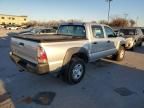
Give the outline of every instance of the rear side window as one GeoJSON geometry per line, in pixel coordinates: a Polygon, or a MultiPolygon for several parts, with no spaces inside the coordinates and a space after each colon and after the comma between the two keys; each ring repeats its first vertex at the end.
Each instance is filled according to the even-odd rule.
{"type": "Polygon", "coordinates": [[[117,37],[111,28],[105,26],[104,29],[105,27],[105,31],[108,38],[110,38],[117,37]]]}
{"type": "Polygon", "coordinates": [[[93,37],[94,36],[96,38],[104,38],[104,34],[103,30],[101,26],[92,26],[93,37]]]}
{"type": "Polygon", "coordinates": [[[78,36],[82,37],[86,37],[86,31],[84,26],[78,25],[63,25],[59,27],[58,34],[66,35],[70,36],[68,35],[73,36],[74,36],[77,37],[75,36],[80,37],[78,36]]]}

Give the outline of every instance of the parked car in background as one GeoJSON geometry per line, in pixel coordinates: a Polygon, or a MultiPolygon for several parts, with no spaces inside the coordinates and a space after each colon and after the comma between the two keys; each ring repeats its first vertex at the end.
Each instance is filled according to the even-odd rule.
{"type": "Polygon", "coordinates": [[[125,38],[126,40],[126,49],[135,50],[133,49],[137,46],[142,46],[143,38],[143,34],[140,28],[119,28],[114,30],[116,34],[120,36],[125,38]]]}
{"type": "Polygon", "coordinates": [[[40,36],[42,35],[33,34],[28,36],[24,35],[20,35],[14,36],[11,39],[11,47],[10,56],[13,61],[23,70],[39,74],[53,73],[57,72],[57,74],[63,77],[64,81],[68,82],[70,84],[76,84],[80,82],[83,78],[85,74],[85,64],[89,62],[93,62],[101,58],[107,57],[108,56],[112,56],[113,60],[119,61],[123,60],[125,55],[125,39],[121,37],[117,37],[113,31],[110,27],[106,25],[102,25],[94,23],[65,23],[60,25],[58,29],[57,34],[53,35],[46,35],[40,36]]]}
{"type": "Polygon", "coordinates": [[[43,34],[41,35],[48,34],[55,34],[56,32],[56,30],[52,28],[47,28],[43,27],[45,28],[36,28],[31,31],[32,32],[35,34],[43,34]]]}
{"type": "Polygon", "coordinates": [[[140,27],[139,29],[140,29],[142,35],[142,39],[144,43],[144,27],[140,27]]]}
{"type": "Polygon", "coordinates": [[[9,26],[5,28],[8,30],[16,30],[21,29],[21,27],[13,26],[9,26]]]}
{"type": "Polygon", "coordinates": [[[52,28],[40,27],[35,27],[37,28],[32,28],[26,29],[22,31],[15,33],[16,32],[11,32],[7,34],[8,36],[21,35],[37,35],[35,34],[40,35],[49,35],[56,34],[56,30],[52,28]]]}
{"type": "Polygon", "coordinates": [[[56,30],[52,28],[40,27],[36,27],[34,28],[30,28],[24,31],[19,32],[19,34],[24,35],[31,35],[42,34],[40,35],[44,34],[42,35],[47,34],[55,34],[56,32],[56,30]]]}

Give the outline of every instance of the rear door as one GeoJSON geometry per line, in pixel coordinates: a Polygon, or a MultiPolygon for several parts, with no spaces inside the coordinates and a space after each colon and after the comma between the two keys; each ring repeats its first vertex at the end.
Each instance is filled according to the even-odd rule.
{"type": "Polygon", "coordinates": [[[93,34],[92,39],[93,37],[91,44],[91,53],[92,57],[91,55],[92,60],[98,59],[103,57],[106,56],[106,53],[105,53],[107,49],[108,48],[106,48],[108,43],[106,42],[108,42],[104,34],[104,32],[102,26],[98,25],[93,25],[91,26],[92,32],[92,36],[93,34]]]}

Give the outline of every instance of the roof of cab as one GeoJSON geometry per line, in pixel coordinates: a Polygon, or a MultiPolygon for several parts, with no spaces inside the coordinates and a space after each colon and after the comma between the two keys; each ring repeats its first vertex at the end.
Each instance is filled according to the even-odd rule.
{"type": "Polygon", "coordinates": [[[67,23],[62,23],[59,25],[78,25],[82,26],[87,24],[90,25],[98,25],[103,26],[107,26],[109,25],[95,23],[91,22],[65,22],[67,23]]]}

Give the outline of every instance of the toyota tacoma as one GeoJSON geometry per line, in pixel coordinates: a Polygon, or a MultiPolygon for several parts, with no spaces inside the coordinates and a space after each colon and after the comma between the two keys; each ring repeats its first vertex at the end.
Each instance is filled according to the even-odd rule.
{"type": "Polygon", "coordinates": [[[68,82],[70,84],[76,84],[80,82],[83,78],[85,74],[85,65],[89,62],[93,62],[101,58],[107,57],[108,56],[112,56],[113,59],[119,61],[123,60],[125,55],[125,39],[121,37],[116,36],[112,29],[108,26],[94,23],[65,23],[60,25],[55,35],[21,35],[16,35],[11,38],[11,46],[10,57],[19,68],[24,70],[27,71],[39,74],[53,73],[57,73],[63,77],[64,81],[68,82]]]}

